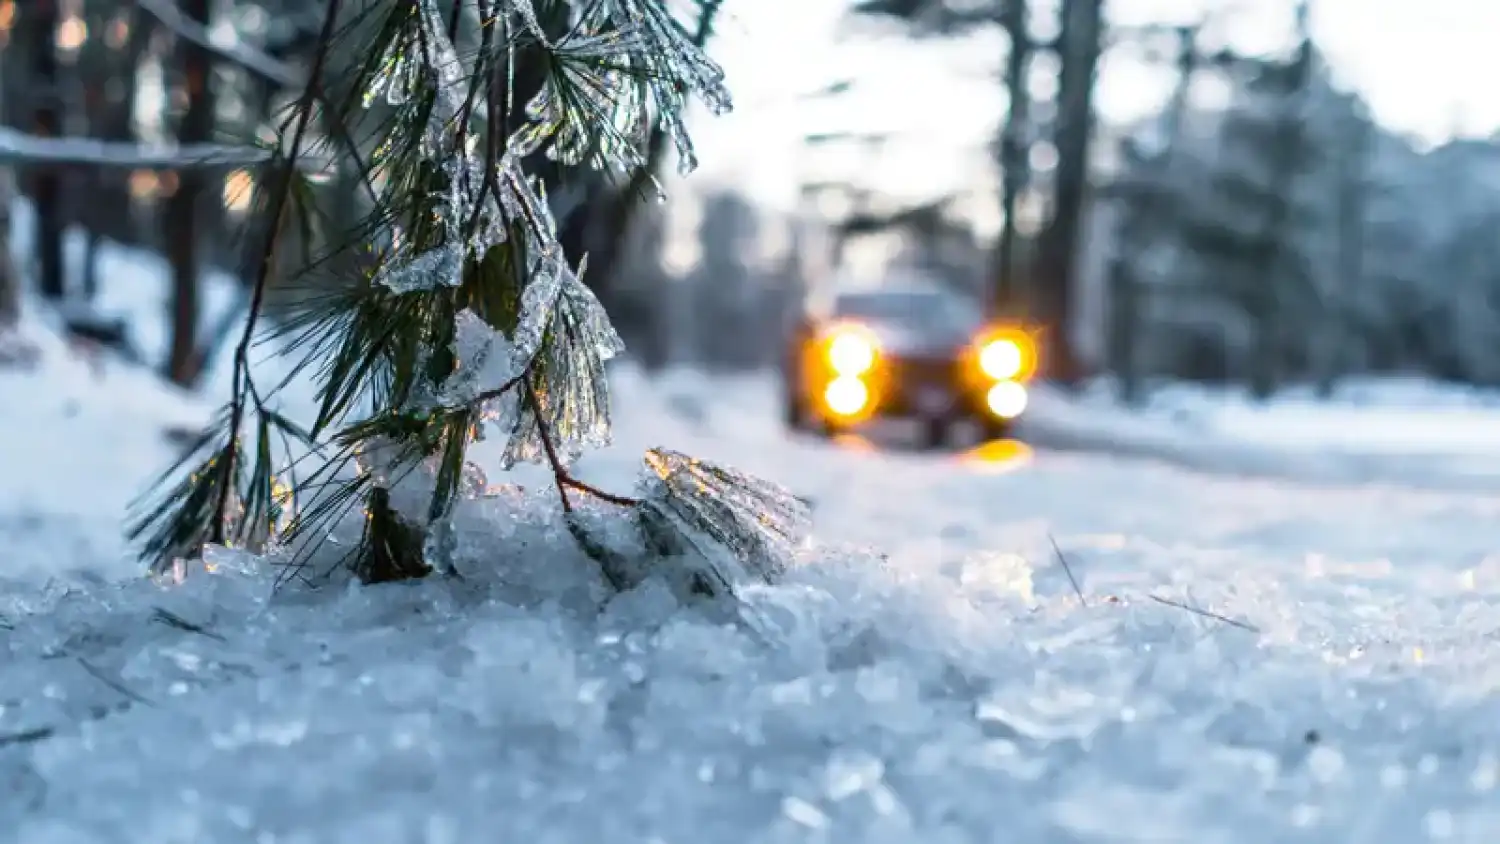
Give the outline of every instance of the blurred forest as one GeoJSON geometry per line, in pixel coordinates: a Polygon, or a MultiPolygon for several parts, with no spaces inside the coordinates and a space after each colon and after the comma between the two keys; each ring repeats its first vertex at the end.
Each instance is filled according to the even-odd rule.
{"type": "MultiPolygon", "coordinates": [[[[730,190],[685,194],[695,208],[694,261],[669,260],[683,207],[653,202],[651,176],[670,155],[664,136],[652,137],[649,170],[625,184],[552,178],[550,193],[572,258],[589,253],[588,276],[640,364],[650,369],[681,363],[723,370],[755,369],[776,360],[784,326],[806,295],[840,278],[846,244],[866,236],[896,239],[891,274],[925,276],[984,301],[996,313],[1046,325],[1048,375],[1067,385],[1107,375],[1133,403],[1170,378],[1239,384],[1262,397],[1292,383],[1311,383],[1328,393],[1348,374],[1401,372],[1484,385],[1500,380],[1500,141],[1463,140],[1426,150],[1374,123],[1362,98],[1340,87],[1308,25],[1308,3],[1285,2],[1296,33],[1280,51],[1251,56],[1209,46],[1224,17],[1125,28],[1108,26],[1106,0],[854,0],[848,26],[892,28],[914,39],[943,39],[988,29],[1006,36],[996,66],[1009,108],[996,116],[991,159],[1000,187],[1001,233],[987,243],[947,198],[894,210],[857,183],[804,183],[809,208],[831,193],[841,198],[839,214],[767,215],[730,190]],[[1115,54],[1173,69],[1178,83],[1160,114],[1135,126],[1102,125],[1092,98],[1100,69],[1115,54]]],[[[21,197],[32,220],[16,263],[0,265],[0,324],[15,318],[22,288],[57,309],[72,332],[119,348],[184,386],[196,386],[248,304],[245,240],[265,235],[254,186],[280,111],[306,71],[322,4],[311,0],[0,0],[0,231],[11,237],[11,194],[21,197]],[[170,341],[160,353],[135,347],[128,321],[100,306],[99,248],[112,243],[161,253],[171,268],[170,341]],[[206,308],[208,278],[230,278],[238,305],[206,308]]],[[[362,212],[363,187],[331,154],[321,163],[320,221],[292,238],[306,247],[345,233],[362,212]]],[[[725,0],[699,0],[677,7],[684,30],[709,48],[725,0]]],[[[880,137],[808,135],[807,145],[863,144],[878,161],[880,137]]],[[[538,3],[548,27],[561,27],[563,3],[538,3]]],[[[536,74],[519,67],[518,86],[536,85],[536,74]]]]}

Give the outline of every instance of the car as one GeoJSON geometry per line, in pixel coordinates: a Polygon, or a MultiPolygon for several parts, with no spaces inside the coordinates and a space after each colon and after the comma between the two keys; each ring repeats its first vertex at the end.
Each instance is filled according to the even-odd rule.
{"type": "Polygon", "coordinates": [[[888,287],[839,292],[822,306],[807,308],[793,329],[782,362],[784,421],[788,429],[834,435],[876,418],[917,418],[921,423],[926,446],[940,447],[949,441],[954,424],[975,421],[986,439],[1003,439],[1028,405],[1028,384],[1037,372],[1038,344],[1035,331],[1023,325],[987,321],[979,304],[951,291],[935,287],[888,287]]]}

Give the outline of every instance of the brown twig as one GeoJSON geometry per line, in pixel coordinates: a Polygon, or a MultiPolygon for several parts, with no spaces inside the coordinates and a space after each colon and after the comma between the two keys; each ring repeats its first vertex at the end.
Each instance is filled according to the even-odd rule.
{"type": "Polygon", "coordinates": [[[566,491],[567,485],[564,480],[567,473],[558,456],[535,389],[529,378],[523,377],[522,383],[524,387],[527,401],[531,407],[538,426],[538,432],[544,446],[544,450],[554,475],[564,513],[572,513],[572,505],[566,491]]]}
{"type": "Polygon", "coordinates": [[[607,492],[585,482],[577,479],[565,473],[557,479],[562,484],[612,504],[624,507],[636,506],[640,503],[639,499],[632,498],[607,492]]]}
{"type": "Polygon", "coordinates": [[[638,500],[606,492],[571,476],[558,455],[551,436],[550,428],[545,419],[535,388],[530,379],[523,375],[522,382],[526,394],[525,399],[530,405],[536,420],[540,437],[557,487],[564,512],[572,513],[572,503],[567,494],[567,489],[571,488],[613,504],[627,507],[639,504],[638,500]]]}

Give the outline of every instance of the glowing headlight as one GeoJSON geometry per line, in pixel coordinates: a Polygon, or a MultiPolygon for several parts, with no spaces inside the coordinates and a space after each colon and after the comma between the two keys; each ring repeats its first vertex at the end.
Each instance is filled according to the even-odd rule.
{"type": "Polygon", "coordinates": [[[853,377],[861,375],[872,369],[876,361],[877,351],[874,343],[869,339],[856,333],[840,333],[833,338],[828,347],[828,361],[833,370],[840,376],[853,377]]]}
{"type": "Polygon", "coordinates": [[[1000,380],[1016,378],[1025,367],[1025,352],[1017,341],[1004,338],[991,341],[982,348],[979,357],[979,365],[984,374],[993,379],[1000,380]]]}
{"type": "Polygon", "coordinates": [[[866,407],[870,397],[869,390],[861,380],[850,376],[842,376],[829,383],[824,392],[824,400],[829,410],[837,415],[847,417],[856,415],[866,407]]]}

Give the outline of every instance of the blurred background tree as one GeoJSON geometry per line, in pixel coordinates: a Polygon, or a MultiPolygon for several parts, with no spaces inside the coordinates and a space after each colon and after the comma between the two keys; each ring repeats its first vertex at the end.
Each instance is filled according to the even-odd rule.
{"type": "MultiPolygon", "coordinates": [[[[654,178],[683,156],[658,131],[649,138],[649,169],[625,183],[546,172],[571,257],[590,255],[588,281],[611,310],[636,362],[653,371],[669,365],[752,370],[776,361],[786,322],[805,296],[838,284],[920,274],[982,300],[996,315],[1037,321],[1048,329],[1048,375],[1065,384],[1106,376],[1129,402],[1148,401],[1154,385],[1179,378],[1237,385],[1261,397],[1303,382],[1331,395],[1346,375],[1401,372],[1488,385],[1500,384],[1500,249],[1491,233],[1500,218],[1500,144],[1481,136],[1424,146],[1376,122],[1365,98],[1340,80],[1302,1],[1208,4],[1197,18],[1121,23],[1121,0],[848,0],[842,29],[851,40],[895,33],[942,53],[967,38],[993,46],[983,71],[998,104],[982,115],[994,127],[967,195],[937,184],[920,199],[890,195],[877,185],[893,159],[912,160],[907,128],[935,122],[919,87],[885,101],[891,122],[875,132],[830,118],[802,136],[804,151],[846,166],[785,174],[801,186],[797,210],[767,207],[734,181],[679,183],[666,203],[655,202],[654,178]],[[1129,124],[1100,119],[1094,90],[1124,63],[1160,68],[1176,79],[1157,114],[1129,124]],[[1287,15],[1284,41],[1248,51],[1229,35],[1245,12],[1287,15]]],[[[185,387],[201,385],[248,303],[246,258],[270,222],[256,215],[258,149],[305,71],[322,4],[315,0],[0,0],[0,193],[14,189],[18,203],[4,202],[13,266],[0,265],[0,326],[27,308],[55,314],[73,335],[112,345],[185,387]],[[162,257],[169,274],[154,331],[128,305],[143,298],[103,271],[102,251],[115,245],[162,257]]],[[[345,237],[369,199],[357,176],[332,168],[318,177],[321,224],[290,239],[345,237]]],[[[684,0],[673,7],[685,32],[708,46],[750,0],[684,0]]],[[[857,74],[827,78],[797,71],[798,99],[829,116],[868,82],[857,74]]],[[[562,26],[562,0],[537,0],[544,26],[562,26]]],[[[537,69],[519,67],[517,97],[536,90],[537,69]]]]}

